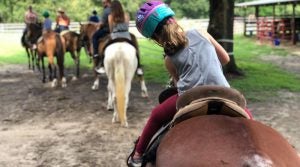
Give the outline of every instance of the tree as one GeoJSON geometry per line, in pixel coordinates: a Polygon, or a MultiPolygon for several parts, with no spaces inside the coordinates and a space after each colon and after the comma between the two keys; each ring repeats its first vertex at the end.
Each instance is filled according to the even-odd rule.
{"type": "Polygon", "coordinates": [[[225,73],[238,74],[243,74],[239,70],[235,62],[234,56],[233,53],[233,34],[234,12],[234,0],[209,0],[210,4],[209,15],[210,20],[209,21],[208,31],[224,48],[229,54],[230,58],[230,62],[224,67],[224,71],[225,73]]]}

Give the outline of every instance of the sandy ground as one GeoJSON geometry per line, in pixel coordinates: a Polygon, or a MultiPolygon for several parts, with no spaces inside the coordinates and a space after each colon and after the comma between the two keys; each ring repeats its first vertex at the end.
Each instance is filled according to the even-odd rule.
{"type": "MultiPolygon", "coordinates": [[[[68,77],[68,88],[50,88],[49,84],[42,84],[40,74],[27,69],[27,66],[6,65],[0,67],[0,167],[51,167],[55,166],[60,167],[121,167],[125,166],[125,160],[127,155],[131,150],[134,141],[142,129],[148,117],[153,106],[157,104],[157,96],[164,86],[151,83],[146,83],[149,91],[149,98],[141,98],[140,93],[140,88],[137,80],[133,80],[133,87],[130,96],[130,102],[128,110],[129,128],[123,128],[118,124],[111,124],[112,115],[112,111],[106,111],[106,100],[107,95],[106,86],[107,81],[105,77],[101,78],[100,90],[92,91],[90,87],[93,81],[92,73],[87,71],[82,71],[82,77],[76,81],[70,81],[70,77],[68,77]]],[[[263,103],[249,103],[249,108],[253,112],[255,119],[273,127],[277,130],[300,152],[300,93],[296,93],[280,91],[277,97],[272,98],[263,103]]],[[[300,56],[295,56],[285,57],[269,56],[266,61],[268,61],[279,64],[285,69],[300,75],[300,56]]]]}

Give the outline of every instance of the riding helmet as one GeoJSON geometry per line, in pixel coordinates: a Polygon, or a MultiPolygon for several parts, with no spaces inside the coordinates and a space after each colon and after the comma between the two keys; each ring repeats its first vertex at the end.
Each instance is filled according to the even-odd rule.
{"type": "Polygon", "coordinates": [[[144,3],[137,12],[136,17],[136,26],[139,32],[144,36],[148,38],[152,36],[155,31],[155,30],[159,23],[165,19],[167,17],[174,16],[175,14],[172,9],[168,7],[168,5],[160,1],[149,1],[145,3],[144,3]]]}
{"type": "Polygon", "coordinates": [[[43,16],[47,18],[47,17],[51,16],[50,15],[48,11],[44,11],[43,14],[43,16]]]}

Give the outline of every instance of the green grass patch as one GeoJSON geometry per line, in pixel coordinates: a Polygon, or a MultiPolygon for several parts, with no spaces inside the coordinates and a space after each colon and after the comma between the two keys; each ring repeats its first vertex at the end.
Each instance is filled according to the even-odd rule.
{"type": "Polygon", "coordinates": [[[246,96],[248,100],[257,101],[261,101],[270,97],[277,96],[276,92],[280,90],[287,90],[296,92],[300,92],[300,79],[295,76],[295,75],[281,69],[280,67],[261,60],[261,56],[267,56],[272,55],[283,56],[288,55],[288,51],[281,48],[277,48],[266,45],[258,45],[255,40],[241,36],[235,36],[234,54],[237,65],[246,75],[242,77],[237,79],[230,80],[230,84],[234,87],[242,91],[246,96]]]}

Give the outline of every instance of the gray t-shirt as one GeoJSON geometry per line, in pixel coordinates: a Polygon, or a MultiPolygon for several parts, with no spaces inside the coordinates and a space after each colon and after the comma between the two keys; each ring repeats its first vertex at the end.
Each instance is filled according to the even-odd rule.
{"type": "Polygon", "coordinates": [[[108,30],[109,32],[109,28],[108,17],[111,12],[111,8],[109,7],[105,7],[103,11],[103,13],[101,21],[103,24],[102,30],[103,29],[108,30]]]}
{"type": "Polygon", "coordinates": [[[171,60],[175,66],[178,76],[179,74],[179,79],[177,83],[177,86],[179,94],[180,95],[185,91],[191,88],[201,85],[218,85],[227,87],[231,87],[230,86],[225,77],[223,73],[221,64],[216,53],[215,48],[211,43],[196,30],[192,30],[185,32],[188,40],[188,46],[179,51],[175,54],[170,56],[171,60]]]}

